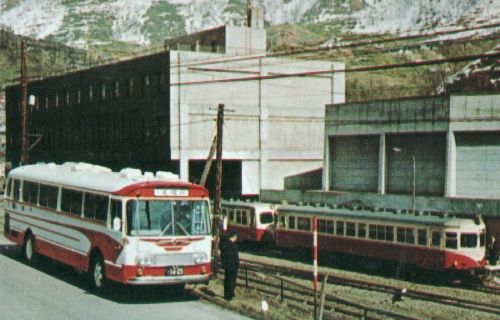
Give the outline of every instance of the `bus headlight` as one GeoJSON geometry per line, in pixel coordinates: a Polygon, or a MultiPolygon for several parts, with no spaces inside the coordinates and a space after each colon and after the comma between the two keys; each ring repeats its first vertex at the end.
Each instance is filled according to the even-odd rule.
{"type": "Polygon", "coordinates": [[[194,254],[193,255],[193,260],[195,264],[201,264],[206,263],[208,259],[206,254],[204,253],[196,253],[194,254]]]}
{"type": "Polygon", "coordinates": [[[149,253],[139,253],[136,258],[136,261],[137,265],[152,265],[154,262],[153,256],[149,253]]]}

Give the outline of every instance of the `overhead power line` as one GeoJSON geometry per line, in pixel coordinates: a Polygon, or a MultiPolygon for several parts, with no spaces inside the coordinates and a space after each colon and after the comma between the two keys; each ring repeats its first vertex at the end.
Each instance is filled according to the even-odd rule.
{"type": "Polygon", "coordinates": [[[492,58],[496,58],[500,57],[500,52],[493,53],[489,53],[437,59],[391,64],[366,66],[338,69],[332,69],[313,71],[284,74],[277,74],[261,76],[242,77],[236,78],[230,78],[214,80],[210,80],[192,81],[176,83],[171,83],[171,86],[208,84],[234,82],[278,79],[283,78],[300,77],[313,76],[325,74],[339,73],[362,72],[383,70],[400,68],[415,67],[427,65],[434,65],[446,63],[450,63],[465,62],[479,59],[492,58]]]}

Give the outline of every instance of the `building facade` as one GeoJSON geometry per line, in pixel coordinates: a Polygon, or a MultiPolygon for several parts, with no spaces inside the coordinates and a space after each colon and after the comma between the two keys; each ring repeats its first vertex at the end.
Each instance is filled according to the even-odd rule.
{"type": "Polygon", "coordinates": [[[376,101],[368,103],[327,105],[325,121],[325,151],[323,183],[323,190],[372,192],[382,194],[407,194],[415,191],[416,195],[472,198],[500,198],[500,95],[496,94],[482,95],[456,95],[397,100],[376,101]]]}
{"type": "MultiPolygon", "coordinates": [[[[195,45],[188,48],[195,51],[167,50],[156,54],[33,81],[28,84],[28,96],[35,96],[35,104],[29,107],[30,162],[44,162],[85,161],[118,169],[124,167],[136,167],[145,170],[167,170],[180,173],[181,178],[196,181],[200,178],[214,134],[217,105],[223,103],[226,108],[223,142],[223,191],[224,195],[258,195],[261,189],[282,189],[285,176],[321,167],[323,154],[324,116],[324,105],[344,102],[345,79],[343,64],[320,61],[309,61],[267,57],[262,54],[262,42],[265,46],[265,31],[247,27],[234,27],[225,29],[224,43],[214,42],[214,46],[222,45],[233,50],[232,54],[196,51],[199,37],[192,37],[195,45]],[[247,48],[249,44],[240,40],[250,33],[257,35],[249,38],[251,50],[247,48]],[[307,76],[310,71],[321,71],[321,75],[307,76]],[[259,55],[253,54],[256,47],[259,55]]],[[[7,159],[14,166],[18,166],[21,158],[21,133],[20,86],[7,87],[7,159]]],[[[213,190],[214,180],[209,178],[208,187],[213,190]]]]}

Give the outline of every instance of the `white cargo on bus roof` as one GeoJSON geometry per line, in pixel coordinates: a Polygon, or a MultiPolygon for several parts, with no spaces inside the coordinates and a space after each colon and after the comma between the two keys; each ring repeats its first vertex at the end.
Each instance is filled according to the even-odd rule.
{"type": "Polygon", "coordinates": [[[159,171],[155,175],[148,173],[143,175],[140,169],[129,168],[125,168],[118,172],[113,172],[110,168],[81,162],[66,162],[60,166],[53,163],[40,163],[16,168],[11,171],[10,175],[17,178],[32,178],[49,183],[58,184],[69,184],[69,179],[68,175],[71,176],[71,185],[76,185],[77,187],[108,192],[114,192],[134,183],[153,181],[179,181],[179,176],[169,172],[159,171]],[[78,179],[75,181],[74,176],[77,175],[78,179]]]}

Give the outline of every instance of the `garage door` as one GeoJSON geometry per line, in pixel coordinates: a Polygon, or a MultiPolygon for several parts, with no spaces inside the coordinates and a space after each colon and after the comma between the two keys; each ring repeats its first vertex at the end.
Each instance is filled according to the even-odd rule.
{"type": "Polygon", "coordinates": [[[412,155],[415,159],[416,195],[436,195],[440,196],[444,194],[446,151],[446,137],[444,133],[434,133],[432,134],[400,134],[386,135],[386,192],[398,194],[411,194],[413,190],[413,162],[412,155]],[[400,152],[394,152],[395,148],[400,152]]]}
{"type": "Polygon", "coordinates": [[[330,166],[330,190],[354,191],[377,192],[378,184],[379,140],[379,136],[347,136],[343,137],[334,137],[330,139],[330,157],[331,161],[330,166]]]}
{"type": "Polygon", "coordinates": [[[479,197],[500,197],[500,132],[482,132],[480,133],[455,133],[456,149],[456,184],[456,196],[479,197]]]}

